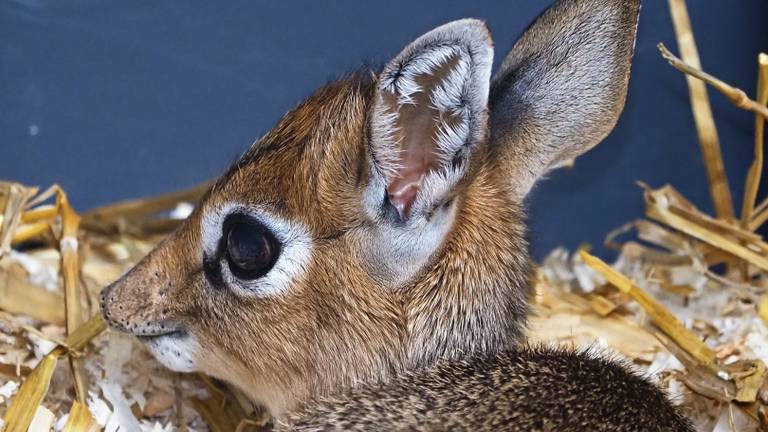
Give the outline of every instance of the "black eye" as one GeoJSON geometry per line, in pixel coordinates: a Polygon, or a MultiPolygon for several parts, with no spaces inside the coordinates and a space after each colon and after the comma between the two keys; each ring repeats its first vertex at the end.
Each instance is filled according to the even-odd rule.
{"type": "Polygon", "coordinates": [[[276,262],[280,252],[281,245],[269,229],[257,221],[245,215],[230,215],[225,222],[223,233],[226,246],[226,257],[230,270],[234,276],[240,279],[250,280],[262,277],[269,272],[276,262]]]}

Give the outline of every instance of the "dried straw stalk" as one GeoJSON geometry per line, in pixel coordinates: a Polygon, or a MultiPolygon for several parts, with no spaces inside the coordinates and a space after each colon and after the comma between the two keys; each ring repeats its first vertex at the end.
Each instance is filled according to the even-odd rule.
{"type": "Polygon", "coordinates": [[[86,405],[84,405],[78,401],[75,401],[69,413],[68,419],[62,431],[63,432],[95,432],[99,430],[99,426],[92,417],[86,405]]]}
{"type": "Polygon", "coordinates": [[[192,188],[150,198],[127,200],[94,209],[83,214],[82,227],[91,231],[103,233],[113,233],[118,232],[127,225],[133,225],[146,226],[150,216],[169,209],[181,202],[197,202],[211,186],[211,182],[206,182],[192,188]]]}
{"type": "Polygon", "coordinates": [[[749,224],[748,228],[753,231],[755,231],[761,227],[768,219],[768,198],[765,198],[755,209],[753,213],[753,217],[749,224]]]}
{"type": "MultiPolygon", "coordinates": [[[[753,229],[757,229],[768,216],[765,210],[763,212],[763,220],[756,219],[756,223],[753,228],[753,219],[754,209],[763,169],[764,153],[763,147],[765,138],[764,133],[765,123],[767,116],[761,112],[756,114],[755,119],[755,138],[754,149],[755,155],[753,163],[750,167],[746,179],[741,221],[744,226],[753,229]]],[[[759,107],[767,111],[766,104],[768,101],[768,55],[761,53],[758,57],[757,103],[759,107]]]]}
{"type": "MultiPolygon", "coordinates": [[[[64,290],[67,334],[71,334],[85,322],[89,312],[83,308],[83,301],[86,295],[80,282],[80,268],[78,252],[79,244],[77,236],[81,217],[72,209],[64,192],[59,189],[57,196],[57,207],[61,216],[61,234],[59,240],[59,246],[61,261],[61,272],[64,290]]],[[[82,360],[71,356],[69,362],[72,370],[77,398],[81,404],[86,404],[88,388],[88,383],[82,360]]]]}
{"type": "Polygon", "coordinates": [[[35,285],[20,277],[3,271],[0,275],[0,309],[13,314],[23,314],[44,322],[62,326],[65,322],[65,312],[62,306],[64,300],[60,294],[49,291],[39,286],[35,285]]]}
{"type": "MultiPolygon", "coordinates": [[[[723,164],[719,140],[705,84],[691,75],[686,75],[687,82],[689,89],[691,105],[710,186],[710,190],[716,214],[720,218],[728,220],[735,218],[730,189],[723,164]]],[[[696,69],[701,69],[700,61],[694,38],[685,0],[669,0],[669,6],[673,21],[678,46],[684,61],[696,69]]]]}
{"type": "Polygon", "coordinates": [[[94,338],[103,332],[106,327],[100,314],[96,314],[84,324],[66,338],[65,345],[61,345],[55,348],[41,360],[20,388],[6,414],[4,418],[4,432],[26,432],[33,419],[37,408],[41,403],[49,388],[50,381],[59,359],[67,354],[76,355],[81,350],[94,338]]]}
{"type": "Polygon", "coordinates": [[[580,254],[581,259],[622,292],[628,295],[640,305],[648,314],[652,322],[683,349],[704,365],[710,365],[714,363],[715,353],[694,334],[689,330],[671,313],[651,296],[640,288],[635,285],[625,276],[615,270],[603,261],[581,249],[580,254]]]}
{"type": "Polygon", "coordinates": [[[86,404],[88,385],[87,378],[79,352],[91,339],[103,331],[105,326],[99,314],[86,322],[89,312],[83,303],[86,297],[84,288],[80,282],[80,267],[78,235],[80,218],[70,205],[66,195],[58,186],[54,186],[36,196],[37,188],[31,188],[26,191],[15,190],[16,194],[8,194],[3,222],[18,229],[3,232],[10,244],[27,240],[50,230],[58,215],[59,238],[60,272],[64,292],[63,309],[61,296],[37,287],[33,288],[24,281],[13,281],[6,274],[6,279],[14,282],[5,287],[9,296],[4,298],[0,305],[4,309],[14,313],[24,313],[48,322],[66,325],[68,337],[41,360],[24,382],[4,418],[4,431],[26,431],[32,423],[42,425],[47,421],[49,412],[40,405],[48,390],[53,373],[60,357],[67,356],[72,371],[77,399],[72,409],[71,430],[86,430],[87,420],[90,416],[86,404]],[[56,206],[32,207],[56,194],[56,206]]]}
{"type": "Polygon", "coordinates": [[[690,65],[679,58],[669,51],[663,43],[659,43],[657,47],[661,53],[662,57],[673,67],[679,71],[696,78],[710,85],[727,97],[731,103],[740,108],[754,112],[768,119],[768,109],[765,105],[750,99],[744,91],[736,87],[732,86],[713,76],[701,70],[690,65]]]}
{"type": "Polygon", "coordinates": [[[7,252],[15,242],[15,236],[19,235],[18,228],[21,223],[21,219],[20,215],[34,195],[38,192],[38,188],[26,188],[18,184],[12,183],[3,183],[0,187],[0,202],[4,211],[0,218],[0,233],[2,233],[2,237],[0,237],[0,256],[7,252]]]}
{"type": "MultiPolygon", "coordinates": [[[[708,244],[744,260],[763,270],[768,272],[768,260],[764,251],[756,252],[734,240],[707,227],[692,221],[675,213],[666,197],[658,193],[660,191],[646,191],[646,215],[650,218],[656,220],[708,244]]],[[[764,249],[763,243],[759,242],[757,248],[764,249]]]]}

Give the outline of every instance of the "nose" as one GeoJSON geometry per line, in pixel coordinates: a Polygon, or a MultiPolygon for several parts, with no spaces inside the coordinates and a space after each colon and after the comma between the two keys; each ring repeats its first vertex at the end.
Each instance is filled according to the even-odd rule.
{"type": "Polygon", "coordinates": [[[167,274],[162,270],[152,268],[152,260],[145,260],[139,264],[119,279],[103,289],[100,294],[99,301],[103,317],[109,326],[117,330],[141,337],[151,337],[165,335],[185,331],[180,321],[178,300],[174,300],[173,291],[173,286],[167,274]]]}
{"type": "Polygon", "coordinates": [[[114,329],[140,337],[152,337],[184,332],[183,326],[179,323],[171,319],[163,318],[161,313],[159,317],[153,317],[147,312],[143,313],[139,312],[127,313],[125,307],[110,294],[114,284],[103,289],[100,295],[100,304],[103,317],[109,326],[114,329]]]}

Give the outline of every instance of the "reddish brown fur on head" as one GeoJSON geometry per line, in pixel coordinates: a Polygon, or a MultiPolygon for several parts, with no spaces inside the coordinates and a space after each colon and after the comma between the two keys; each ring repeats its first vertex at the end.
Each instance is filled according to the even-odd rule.
{"type": "MultiPolygon", "coordinates": [[[[520,204],[532,181],[520,173],[520,164],[532,159],[527,175],[538,177],[562,154],[570,157],[593,146],[614,124],[622,103],[607,111],[585,104],[578,113],[585,116],[591,110],[603,116],[598,127],[589,127],[590,138],[536,147],[534,133],[515,133],[511,129],[535,131],[547,122],[524,123],[537,113],[527,97],[545,91],[531,84],[519,89],[508,83],[508,74],[528,70],[508,61],[490,90],[491,40],[482,22],[464,19],[433,30],[406,48],[377,76],[355,75],[326,86],[286,116],[214,185],[188,220],[126,275],[102,292],[102,309],[110,325],[143,338],[161,361],[177,371],[199,370],[236,384],[277,415],[309,398],[360,381],[385,378],[396,371],[474,352],[494,352],[514,346],[521,337],[528,309],[530,267],[520,204]],[[246,245],[244,250],[275,258],[258,277],[238,273],[233,243],[246,245]],[[497,117],[507,110],[523,123],[513,124],[497,117]],[[256,233],[242,236],[233,227],[243,223],[256,233]]],[[[558,19],[587,19],[587,43],[599,38],[608,47],[595,55],[611,55],[616,65],[591,72],[600,76],[592,90],[603,98],[624,98],[637,6],[617,1],[592,0],[603,20],[591,20],[572,12],[576,1],[562,1],[530,28],[529,33],[547,35],[540,27],[558,19]]],[[[529,35],[511,53],[540,52],[549,41],[529,35]]],[[[550,70],[538,60],[527,57],[529,70],[550,70]]],[[[572,118],[567,126],[551,123],[550,128],[574,127],[572,118]]]]}

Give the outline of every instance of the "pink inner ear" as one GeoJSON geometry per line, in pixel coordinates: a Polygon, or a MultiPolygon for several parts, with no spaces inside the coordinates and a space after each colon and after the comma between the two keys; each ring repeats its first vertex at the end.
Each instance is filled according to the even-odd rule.
{"type": "Polygon", "coordinates": [[[392,179],[387,189],[389,199],[403,219],[407,218],[425,177],[429,172],[437,167],[437,159],[434,130],[435,126],[434,116],[439,115],[436,111],[428,107],[428,100],[426,105],[422,105],[419,99],[424,98],[423,93],[416,95],[417,105],[405,105],[400,108],[398,121],[401,134],[399,160],[400,164],[396,177],[392,179]]]}
{"type": "Polygon", "coordinates": [[[411,103],[399,105],[394,97],[386,98],[398,114],[397,119],[397,136],[399,144],[399,169],[387,188],[388,198],[397,210],[401,218],[406,219],[410,214],[411,208],[426,177],[431,171],[438,169],[440,164],[436,140],[441,121],[451,123],[455,120],[449,113],[442,113],[433,107],[430,97],[432,91],[451,71],[459,58],[453,55],[431,73],[415,77],[415,81],[422,90],[411,95],[411,103]]]}

